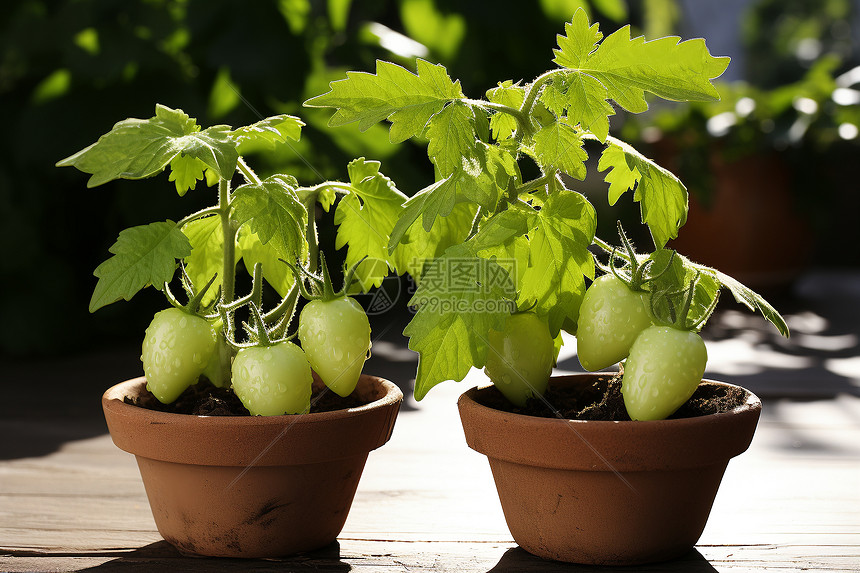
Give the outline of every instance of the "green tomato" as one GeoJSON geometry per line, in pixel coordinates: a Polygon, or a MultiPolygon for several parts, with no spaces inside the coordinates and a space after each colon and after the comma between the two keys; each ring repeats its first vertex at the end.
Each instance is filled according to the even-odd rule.
{"type": "Polygon", "coordinates": [[[639,334],[653,324],[648,307],[647,293],[634,292],[614,275],[608,274],[597,278],[586,291],[580,309],[577,333],[577,352],[579,360],[585,370],[594,371],[612,366],[627,357],[634,342],[639,334]]]}
{"type": "Polygon", "coordinates": [[[622,393],[628,414],[632,420],[660,420],[669,416],[689,399],[702,379],[707,361],[707,352],[704,342],[698,334],[665,326],[651,326],[642,332],[634,343],[624,367],[622,382],[622,393]]]}
{"type": "Polygon", "coordinates": [[[169,308],[157,313],[146,330],[142,347],[141,358],[148,388],[161,403],[170,403],[176,400],[185,389],[196,383],[215,352],[217,335],[211,324],[205,319],[177,308],[169,308]]]}
{"type": "Polygon", "coordinates": [[[299,317],[298,337],[313,369],[327,386],[337,394],[344,397],[352,393],[356,386],[371,346],[371,331],[369,321],[361,306],[351,297],[340,297],[328,301],[318,300],[310,301],[303,309],[299,317]]]}
{"type": "Polygon", "coordinates": [[[216,334],[216,348],[205,368],[202,374],[215,386],[223,388],[229,386],[231,374],[231,354],[230,349],[226,342],[222,327],[222,322],[219,320],[212,324],[216,334]]]}
{"type": "Polygon", "coordinates": [[[530,397],[543,395],[546,390],[555,358],[554,345],[547,324],[532,312],[514,314],[507,318],[502,331],[490,330],[488,337],[489,346],[484,370],[487,376],[509,401],[522,408],[530,397]]]}
{"type": "Polygon", "coordinates": [[[240,349],[232,364],[232,379],[233,391],[251,414],[264,416],[307,413],[309,411],[313,380],[310,366],[302,350],[292,342],[284,341],[266,347],[253,347],[240,349]]]}

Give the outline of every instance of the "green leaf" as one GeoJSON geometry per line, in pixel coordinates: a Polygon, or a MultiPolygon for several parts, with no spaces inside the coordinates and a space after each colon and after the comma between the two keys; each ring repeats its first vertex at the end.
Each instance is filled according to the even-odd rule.
{"type": "Polygon", "coordinates": [[[283,114],[264,119],[249,126],[238,128],[229,134],[236,143],[239,154],[245,154],[251,149],[261,146],[270,149],[275,149],[278,144],[285,143],[289,139],[299,142],[301,135],[301,129],[305,124],[299,117],[283,114]]]}
{"type": "Polygon", "coordinates": [[[264,245],[270,245],[280,258],[291,261],[304,257],[308,249],[304,234],[307,223],[307,211],[299,200],[293,187],[295,179],[275,174],[259,184],[246,184],[236,189],[232,203],[235,219],[240,226],[247,224],[250,231],[257,234],[264,245]]]}
{"type": "Polygon", "coordinates": [[[583,143],[581,136],[571,127],[561,122],[556,122],[548,126],[542,127],[534,136],[535,145],[534,150],[537,162],[546,170],[557,169],[579,180],[584,180],[586,173],[585,161],[588,155],[582,147],[583,143]]]}
{"type": "Polygon", "coordinates": [[[279,259],[280,255],[278,251],[273,248],[271,243],[263,244],[258,235],[250,231],[247,226],[240,230],[238,238],[238,247],[246,268],[251,272],[257,263],[261,263],[263,278],[281,297],[287,296],[295,281],[292,271],[279,259]]]}
{"type": "Polygon", "coordinates": [[[582,74],[567,74],[565,75],[556,75],[551,83],[547,85],[541,94],[540,101],[559,117],[567,114],[567,123],[592,132],[601,142],[605,142],[609,132],[609,117],[614,114],[614,108],[607,102],[608,92],[605,86],[594,77],[582,74]]]}
{"type": "Polygon", "coordinates": [[[469,241],[470,247],[481,257],[494,260],[498,264],[503,267],[519,291],[522,278],[528,266],[529,258],[529,242],[526,235],[536,224],[537,212],[529,214],[519,210],[508,209],[492,216],[482,223],[478,231],[469,241]]]}
{"type": "Polygon", "coordinates": [[[547,316],[553,336],[557,335],[565,320],[577,322],[579,309],[585,290],[585,278],[594,278],[594,260],[588,248],[593,239],[596,228],[596,213],[591,204],[580,194],[570,191],[562,191],[551,195],[535,219],[535,224],[529,235],[530,259],[520,285],[518,305],[522,307],[534,304],[535,311],[541,316],[547,316]]]}
{"type": "Polygon", "coordinates": [[[470,161],[474,161],[477,155],[477,143],[475,129],[475,113],[471,106],[457,102],[453,102],[445,107],[430,119],[426,134],[429,140],[428,147],[428,154],[431,160],[436,166],[438,173],[441,177],[447,177],[470,161]]]}
{"type": "Polygon", "coordinates": [[[127,119],[116,124],[110,132],[100,137],[96,143],[57,163],[57,166],[73,166],[84,172],[92,174],[87,187],[94,187],[118,178],[135,179],[150,177],[160,172],[168,165],[180,172],[174,179],[181,194],[194,182],[189,179],[189,173],[197,173],[200,161],[222,178],[230,178],[235,171],[238,155],[235,144],[229,136],[229,126],[214,126],[201,131],[195,120],[181,111],[157,105],[155,116],[147,120],[127,119]]]}
{"type": "Polygon", "coordinates": [[[99,279],[94,290],[89,306],[91,312],[121,299],[130,300],[136,293],[150,284],[161,290],[166,282],[170,281],[175,271],[177,259],[187,257],[191,252],[191,246],[185,235],[177,227],[175,222],[169,220],[130,228],[121,232],[117,240],[109,249],[114,256],[106,260],[95,269],[94,274],[99,279]]]}
{"type": "Polygon", "coordinates": [[[473,366],[480,368],[484,364],[488,346],[487,337],[490,330],[500,330],[506,318],[515,308],[511,299],[515,294],[513,284],[504,268],[492,261],[475,256],[466,244],[451,247],[440,257],[429,263],[410,305],[418,306],[418,310],[403,332],[410,338],[408,347],[420,353],[414,396],[420,401],[432,387],[447,380],[461,381],[473,366]]]}
{"type": "Polygon", "coordinates": [[[205,179],[206,164],[195,158],[184,157],[179,155],[172,159],[170,164],[171,170],[168,180],[175,182],[177,192],[180,196],[184,196],[187,191],[196,187],[196,181],[205,179]]]}
{"type": "Polygon", "coordinates": [[[678,37],[668,37],[646,42],[644,37],[630,38],[630,26],[625,26],[598,43],[602,36],[595,25],[590,25],[584,11],[577,11],[571,22],[565,25],[565,36],[559,36],[559,46],[555,51],[555,61],[559,66],[580,74],[590,76],[606,87],[608,97],[630,112],[642,112],[649,108],[644,96],[646,90],[664,99],[676,101],[716,101],[720,97],[711,80],[720,76],[728,66],[729,57],[711,57],[703,39],[695,39],[681,42],[678,37]]]}
{"type": "Polygon", "coordinates": [[[783,318],[777,310],[760,295],[730,276],[713,269],[711,271],[720,284],[730,290],[736,301],[745,305],[752,310],[761,312],[765,319],[772,323],[783,336],[787,338],[790,334],[788,326],[783,318]]]}
{"type": "Polygon", "coordinates": [[[390,235],[408,198],[396,189],[392,181],[379,172],[380,163],[359,158],[349,164],[348,171],[353,190],[339,201],[333,220],[338,227],[335,246],[338,250],[347,244],[346,265],[351,267],[365,257],[368,258],[357,267],[356,276],[363,290],[367,291],[371,286],[380,286],[394,263],[390,261],[388,247],[390,235]]]}
{"type": "Polygon", "coordinates": [[[565,35],[557,35],[559,49],[553,50],[556,56],[554,62],[565,68],[576,70],[584,67],[592,53],[596,50],[603,36],[598,23],[590,24],[585,10],[577,9],[570,23],[565,23],[565,35]]]}
{"type": "Polygon", "coordinates": [[[417,75],[398,65],[383,61],[377,61],[377,73],[347,72],[347,78],[330,83],[331,91],[306,101],[304,105],[311,107],[330,107],[338,109],[328,123],[333,127],[359,122],[359,128],[363,131],[377,123],[387,119],[391,121],[390,139],[392,143],[399,143],[422,133],[431,117],[442,109],[446,103],[464,97],[459,82],[452,82],[444,66],[432,64],[422,59],[417,59],[417,75]]]}
{"type": "MultiPolygon", "coordinates": [[[[515,84],[510,80],[498,83],[498,86],[487,91],[486,95],[488,100],[491,102],[508,106],[515,109],[519,109],[523,104],[525,97],[525,90],[522,86],[515,84]]],[[[517,128],[517,123],[516,118],[507,113],[497,112],[490,117],[490,128],[496,140],[501,140],[508,139],[512,137],[517,128]]]]}
{"type": "Polygon", "coordinates": [[[603,151],[598,164],[598,171],[609,170],[605,178],[609,185],[609,202],[612,206],[626,190],[635,189],[634,200],[640,202],[641,219],[650,229],[656,246],[661,249],[670,240],[677,237],[679,228],[686,222],[688,207],[688,193],[686,188],[676,176],[642,155],[631,146],[617,139],[610,138],[610,143],[603,151]]]}
{"type": "Polygon", "coordinates": [[[203,304],[207,304],[214,299],[222,282],[223,266],[223,234],[220,216],[211,216],[191,221],[183,227],[182,231],[188,239],[191,246],[191,253],[185,259],[187,273],[197,293],[214,275],[218,275],[204,297],[203,304]]]}
{"type": "MultiPolygon", "coordinates": [[[[420,281],[426,263],[442,255],[446,249],[465,240],[477,209],[474,204],[466,203],[458,203],[448,216],[438,218],[428,232],[421,224],[413,224],[404,231],[402,238],[397,240],[391,253],[391,257],[394,262],[396,271],[400,274],[408,273],[416,282],[420,281]]],[[[401,217],[398,221],[399,225],[405,219],[401,217]]],[[[393,245],[390,240],[389,246],[393,245]]],[[[392,241],[394,236],[392,231],[392,241]]]]}

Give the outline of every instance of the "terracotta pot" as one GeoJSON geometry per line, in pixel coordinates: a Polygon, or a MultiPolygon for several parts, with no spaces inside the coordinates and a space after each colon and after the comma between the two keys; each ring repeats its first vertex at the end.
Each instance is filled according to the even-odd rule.
{"type": "Polygon", "coordinates": [[[146,386],[143,378],[126,381],[109,389],[101,400],[113,442],[120,448],[135,454],[159,534],[185,554],[233,557],[276,557],[323,547],[336,539],[346,520],[368,453],[389,440],[403,395],[396,385],[380,378],[363,375],[356,390],[360,397],[372,401],[365,406],[337,411],[294,416],[253,417],[249,416],[212,417],[162,413],[127,404],[122,399],[138,395],[146,386]]]}
{"type": "MultiPolygon", "coordinates": [[[[797,209],[792,194],[790,167],[780,155],[764,153],[746,156],[729,162],[716,147],[709,156],[709,165],[714,187],[711,204],[705,205],[691,194],[687,222],[669,246],[696,261],[718,269],[759,291],[779,291],[792,284],[808,265],[813,239],[809,222],[797,209]]],[[[666,164],[671,170],[673,161],[667,160],[666,164]]]]}
{"type": "MultiPolygon", "coordinates": [[[[545,558],[582,564],[631,565],[666,560],[690,551],[702,533],[728,460],[748,449],[762,408],[758,398],[746,390],[746,403],[729,412],[685,419],[641,422],[575,421],[534,417],[504,412],[482,405],[489,393],[498,391],[491,387],[469,390],[459,399],[459,409],[468,446],[488,456],[508,527],[517,543],[527,551],[545,558]]],[[[550,385],[593,384],[595,374],[578,374],[551,379],[550,385]]]]}

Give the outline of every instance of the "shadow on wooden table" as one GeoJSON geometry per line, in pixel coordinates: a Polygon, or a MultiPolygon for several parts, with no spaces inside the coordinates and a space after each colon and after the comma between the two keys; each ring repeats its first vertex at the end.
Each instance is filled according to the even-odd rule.
{"type": "Polygon", "coordinates": [[[114,572],[142,572],[157,571],[210,572],[215,571],[222,572],[241,571],[268,572],[299,571],[310,570],[325,573],[339,573],[351,570],[351,565],[340,560],[340,546],[336,541],[322,549],[288,558],[270,559],[234,559],[185,556],[166,541],[159,541],[124,554],[116,559],[79,571],[114,572]]]}
{"type": "Polygon", "coordinates": [[[487,573],[545,573],[563,571],[586,573],[607,572],[622,573],[631,571],[656,573],[660,572],[713,573],[718,571],[695,549],[680,558],[666,562],[628,567],[624,566],[595,566],[566,564],[547,560],[537,557],[518,547],[514,547],[506,551],[496,566],[487,573]]]}

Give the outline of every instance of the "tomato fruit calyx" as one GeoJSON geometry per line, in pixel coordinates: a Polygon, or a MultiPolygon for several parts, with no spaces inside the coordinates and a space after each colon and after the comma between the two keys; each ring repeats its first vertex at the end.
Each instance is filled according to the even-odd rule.
{"type": "Polygon", "coordinates": [[[701,274],[697,273],[690,281],[687,287],[680,291],[671,291],[663,290],[651,293],[649,299],[650,311],[654,321],[657,325],[670,327],[681,331],[698,332],[713,312],[719,300],[719,292],[716,293],[708,308],[697,319],[690,316],[696,291],[696,286],[701,274]],[[661,298],[666,305],[660,309],[665,309],[665,313],[659,311],[656,304],[661,298]],[[675,307],[680,301],[680,308],[675,307]]]}
{"type": "Polygon", "coordinates": [[[649,274],[655,263],[655,255],[647,256],[637,254],[632,243],[627,236],[619,220],[617,224],[618,233],[624,250],[623,260],[628,264],[624,268],[617,263],[620,257],[617,248],[613,247],[607,266],[600,265],[604,272],[613,274],[618,280],[622,282],[633,292],[646,292],[650,290],[647,286],[661,277],[670,269],[674,260],[675,251],[669,251],[669,258],[658,272],[649,274]]]}
{"type": "Polygon", "coordinates": [[[326,265],[324,253],[320,251],[320,270],[319,274],[312,272],[300,264],[295,265],[283,260],[294,275],[302,297],[309,301],[318,300],[329,301],[347,296],[348,290],[356,281],[355,274],[359,266],[367,257],[362,258],[349,268],[344,268],[344,280],[340,290],[335,291],[331,280],[331,276],[326,265]],[[310,290],[305,283],[306,279],[310,285],[310,290]]]}

